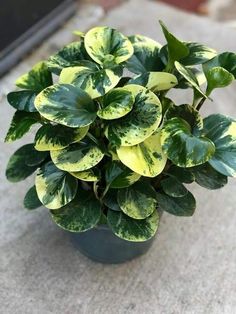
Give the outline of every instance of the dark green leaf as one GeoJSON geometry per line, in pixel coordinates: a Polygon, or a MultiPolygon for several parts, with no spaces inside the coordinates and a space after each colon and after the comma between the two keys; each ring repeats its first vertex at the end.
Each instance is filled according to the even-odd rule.
{"type": "Polygon", "coordinates": [[[170,177],[166,178],[161,181],[161,185],[164,192],[168,195],[174,197],[181,197],[185,196],[188,192],[188,191],[185,187],[180,181],[173,177],[170,177]]]}
{"type": "Polygon", "coordinates": [[[228,181],[227,177],[218,172],[207,163],[206,164],[196,167],[192,168],[191,170],[193,173],[195,177],[195,181],[201,186],[207,189],[213,190],[222,188],[226,185],[228,181]]]}
{"type": "Polygon", "coordinates": [[[203,65],[204,72],[208,72],[209,70],[210,69],[216,67],[222,67],[229,72],[234,75],[235,79],[236,77],[236,54],[231,52],[225,52],[216,56],[207,62],[203,65]]]}
{"type": "Polygon", "coordinates": [[[174,165],[172,165],[168,171],[168,173],[172,175],[177,178],[180,182],[184,183],[189,184],[193,182],[194,182],[195,178],[193,174],[189,168],[186,169],[178,167],[174,165]]]}
{"type": "Polygon", "coordinates": [[[39,123],[41,119],[39,114],[37,113],[32,113],[20,111],[16,111],[12,119],[11,124],[6,136],[5,141],[6,142],[12,142],[23,137],[30,129],[33,124],[39,123]]]}
{"type": "Polygon", "coordinates": [[[117,195],[118,191],[113,189],[110,189],[105,195],[103,199],[103,201],[105,205],[106,206],[111,209],[115,211],[121,211],[121,209],[118,203],[117,199],[117,195]]]}
{"type": "Polygon", "coordinates": [[[145,219],[140,220],[134,219],[129,217],[123,213],[110,210],[108,210],[107,218],[109,226],[114,233],[119,237],[125,240],[133,242],[143,242],[148,240],[154,236],[158,228],[159,224],[159,216],[156,209],[150,216],[145,219]]]}
{"type": "Polygon", "coordinates": [[[26,209],[32,210],[42,206],[42,204],[39,199],[37,194],[35,185],[31,187],[26,194],[24,200],[24,205],[26,209]]]}
{"type": "Polygon", "coordinates": [[[158,204],[162,210],[163,210],[171,214],[178,216],[191,216],[193,215],[196,208],[196,202],[193,195],[189,192],[185,196],[181,197],[172,197],[167,195],[163,193],[157,193],[157,198],[158,204]]]}
{"type": "Polygon", "coordinates": [[[34,105],[34,101],[37,94],[36,92],[29,90],[24,90],[20,91],[12,92],[7,95],[7,99],[10,105],[16,109],[21,111],[32,112],[37,112],[37,110],[34,105]]]}
{"type": "Polygon", "coordinates": [[[205,75],[207,80],[207,95],[211,95],[210,94],[214,89],[218,88],[222,88],[227,86],[231,84],[234,80],[234,76],[222,67],[214,67],[205,71],[205,75]]]}
{"type": "Polygon", "coordinates": [[[189,55],[181,60],[181,63],[186,66],[196,65],[198,64],[202,64],[216,56],[216,54],[217,54],[215,50],[199,43],[193,42],[187,42],[184,44],[188,47],[189,51],[189,55]]]}

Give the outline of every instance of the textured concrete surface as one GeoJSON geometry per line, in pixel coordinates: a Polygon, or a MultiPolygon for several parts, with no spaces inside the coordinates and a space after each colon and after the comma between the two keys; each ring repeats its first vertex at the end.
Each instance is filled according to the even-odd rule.
{"type": "MultiPolygon", "coordinates": [[[[106,266],[92,262],[73,249],[67,234],[55,226],[51,221],[45,208],[31,213],[23,209],[22,200],[27,189],[31,184],[31,179],[16,185],[8,183],[4,178],[4,171],[8,157],[21,144],[29,141],[29,138],[10,145],[1,143],[0,154],[1,170],[0,200],[1,204],[0,217],[0,313],[7,314],[112,314],[134,313],[139,314],[231,314],[236,313],[236,212],[235,208],[236,198],[235,192],[236,181],[231,180],[227,188],[213,193],[193,185],[192,189],[198,200],[198,208],[193,218],[177,218],[168,214],[164,214],[157,238],[152,249],[144,256],[126,264],[106,266]]],[[[126,33],[143,33],[163,42],[163,38],[157,24],[158,19],[164,20],[175,33],[186,40],[197,40],[222,50],[236,50],[235,31],[209,20],[184,13],[163,5],[143,0],[133,0],[109,13],[103,20],[100,8],[90,11],[89,19],[78,17],[79,29],[85,29],[94,23],[113,25],[126,33]],[[91,13],[96,16],[93,20],[91,13]]],[[[215,103],[208,103],[206,112],[219,111],[236,116],[235,97],[235,85],[214,94],[215,103]]],[[[13,79],[26,69],[42,56],[36,52],[0,82],[1,89],[6,93],[12,86],[13,79]]],[[[3,97],[1,104],[0,122],[2,139],[8,126],[12,111],[3,97]]],[[[55,45],[71,39],[70,34],[64,29],[56,35],[55,45]]],[[[176,93],[175,97],[179,102],[184,101],[183,97],[176,93]]],[[[45,58],[48,50],[39,48],[45,58]]]]}

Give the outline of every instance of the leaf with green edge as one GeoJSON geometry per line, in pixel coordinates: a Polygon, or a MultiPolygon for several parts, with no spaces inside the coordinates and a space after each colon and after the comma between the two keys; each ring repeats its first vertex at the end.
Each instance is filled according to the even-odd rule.
{"type": "Polygon", "coordinates": [[[45,89],[39,94],[37,96],[35,100],[35,105],[40,114],[47,119],[54,122],[67,126],[74,128],[88,126],[96,119],[97,107],[90,97],[86,92],[79,88],[69,84],[56,84],[45,89]]]}
{"type": "Polygon", "coordinates": [[[157,210],[154,211],[152,215],[151,215],[145,219],[139,220],[131,218],[126,215],[122,212],[118,212],[110,210],[108,210],[107,218],[108,224],[115,235],[122,239],[132,242],[144,242],[148,240],[153,237],[156,233],[159,225],[159,216],[157,210]]]}
{"type": "Polygon", "coordinates": [[[24,207],[30,210],[36,209],[42,206],[42,204],[39,199],[37,193],[35,185],[31,187],[26,194],[24,200],[24,207]]]}
{"type": "Polygon", "coordinates": [[[143,142],[137,145],[133,146],[122,146],[117,149],[118,156],[122,163],[135,172],[143,176],[154,177],[158,175],[162,172],[165,167],[167,160],[167,156],[163,152],[161,145],[160,138],[160,132],[156,132],[153,134],[143,142]]]}
{"type": "Polygon", "coordinates": [[[181,167],[191,167],[199,165],[204,163],[211,159],[215,152],[215,146],[213,142],[208,138],[203,136],[196,136],[192,134],[191,126],[184,120],[180,118],[172,118],[166,122],[161,132],[161,142],[163,151],[174,164],[181,167]]]}
{"type": "Polygon", "coordinates": [[[111,120],[119,118],[124,116],[132,110],[134,102],[135,102],[135,98],[132,93],[124,87],[120,87],[122,88],[116,88],[110,91],[103,97],[102,102],[102,107],[99,111],[98,109],[97,115],[102,119],[111,120]]]}
{"type": "Polygon", "coordinates": [[[148,72],[141,74],[131,79],[128,83],[129,84],[134,84],[143,86],[155,93],[156,93],[160,91],[168,90],[172,88],[178,84],[177,78],[172,74],[164,72],[148,72]]]}
{"type": "Polygon", "coordinates": [[[178,216],[184,216],[188,217],[193,215],[196,208],[196,202],[194,197],[189,191],[185,196],[181,197],[172,197],[167,195],[163,193],[157,193],[157,198],[158,204],[162,210],[163,210],[173,215],[178,216]]]}
{"type": "Polygon", "coordinates": [[[61,49],[55,54],[50,57],[47,62],[47,65],[50,71],[58,75],[59,75],[62,70],[67,67],[69,67],[81,65],[85,65],[87,60],[91,61],[91,59],[87,53],[84,46],[84,42],[82,41],[77,41],[69,44],[65,46],[61,49]]]}
{"type": "Polygon", "coordinates": [[[75,197],[77,190],[78,184],[78,180],[72,176],[70,174],[59,169],[50,161],[39,168],[37,174],[35,182],[36,189],[38,197],[42,204],[46,207],[50,209],[57,209],[62,207],[72,201],[75,197]]]}
{"type": "Polygon", "coordinates": [[[100,202],[96,199],[93,193],[82,190],[79,186],[79,190],[76,197],[72,202],[61,208],[59,210],[51,211],[51,216],[54,222],[60,227],[65,230],[72,232],[84,232],[95,227],[99,222],[102,214],[100,202]]]}
{"type": "Polygon", "coordinates": [[[141,86],[137,85],[127,85],[126,88],[132,92],[135,97],[135,102],[132,111],[125,116],[121,119],[114,120],[108,124],[108,128],[105,134],[110,142],[116,146],[132,146],[141,143],[151,135],[152,135],[159,125],[161,121],[162,117],[162,107],[159,98],[152,92],[141,86]]]}
{"type": "Polygon", "coordinates": [[[110,189],[105,195],[103,199],[104,205],[108,207],[110,209],[116,211],[121,211],[121,209],[119,205],[117,200],[117,196],[118,190],[112,189],[110,189]]]}
{"type": "Polygon", "coordinates": [[[172,34],[169,31],[162,21],[159,21],[163,32],[167,42],[168,52],[168,66],[173,68],[175,60],[176,61],[178,61],[189,55],[189,49],[184,42],[183,42],[178,39],[172,34]]]}
{"type": "Polygon", "coordinates": [[[207,62],[203,64],[203,68],[204,72],[208,72],[209,70],[210,69],[216,67],[222,67],[229,72],[236,78],[236,53],[230,52],[224,52],[216,56],[207,62]]]}
{"type": "Polygon", "coordinates": [[[17,86],[24,89],[33,91],[38,92],[42,91],[44,89],[49,86],[53,84],[52,77],[52,76],[45,62],[44,63],[43,61],[38,63],[27,73],[18,78],[16,82],[16,86],[17,86]]]}
{"type": "Polygon", "coordinates": [[[162,46],[157,42],[145,36],[139,35],[136,35],[128,37],[132,44],[134,49],[134,52],[132,56],[126,61],[125,65],[128,70],[132,72],[137,74],[144,73],[151,71],[161,71],[164,69],[164,65],[159,57],[159,50],[162,46]]]}
{"type": "Polygon", "coordinates": [[[8,131],[5,138],[5,142],[12,142],[23,137],[30,130],[31,126],[37,123],[40,123],[41,118],[39,114],[37,113],[32,113],[20,111],[16,111],[12,119],[9,130],[8,131]]]}
{"type": "Polygon", "coordinates": [[[94,182],[99,181],[101,177],[100,172],[98,169],[94,168],[93,169],[89,169],[84,171],[76,172],[70,172],[71,175],[83,181],[90,182],[94,182]]]}
{"type": "Polygon", "coordinates": [[[210,95],[213,90],[217,88],[223,88],[231,84],[234,80],[234,76],[222,67],[215,67],[205,71],[205,75],[207,80],[207,92],[206,90],[207,95],[210,95]]]}
{"type": "Polygon", "coordinates": [[[37,132],[35,136],[35,149],[39,151],[48,151],[59,150],[64,148],[70,145],[71,143],[78,142],[83,139],[86,135],[89,129],[89,126],[87,126],[79,128],[71,128],[60,125],[56,125],[46,124],[41,127],[37,132]]]}
{"type": "Polygon", "coordinates": [[[7,95],[7,99],[10,105],[16,109],[20,111],[33,112],[37,112],[37,109],[36,109],[34,104],[35,98],[37,94],[35,91],[27,90],[24,90],[20,91],[11,92],[7,95]]]}
{"type": "Polygon", "coordinates": [[[100,64],[113,63],[119,64],[125,61],[131,57],[133,53],[133,47],[131,43],[128,38],[118,31],[112,28],[108,27],[104,27],[100,26],[101,27],[95,27],[91,29],[85,34],[84,41],[86,50],[90,57],[96,62],[100,64]]]}
{"type": "Polygon", "coordinates": [[[18,182],[23,180],[32,174],[37,168],[37,166],[28,166],[25,162],[26,157],[32,152],[32,144],[28,144],[23,146],[16,151],[14,153],[10,158],[6,169],[6,175],[7,179],[11,182],[18,182]]]}
{"type": "Polygon", "coordinates": [[[194,173],[196,183],[205,188],[208,189],[212,190],[219,189],[225,186],[228,182],[228,177],[218,172],[208,163],[205,164],[193,168],[190,170],[194,173]]]}
{"type": "Polygon", "coordinates": [[[112,68],[106,69],[102,69],[95,64],[91,64],[88,66],[80,66],[70,67],[63,69],[60,75],[59,83],[64,84],[72,84],[82,89],[88,93],[92,99],[97,98],[102,96],[115,87],[118,83],[122,76],[123,69],[119,66],[112,68]]]}
{"type": "Polygon", "coordinates": [[[72,172],[77,172],[87,170],[97,165],[102,159],[104,155],[100,148],[93,142],[89,138],[85,138],[78,143],[72,144],[64,149],[56,151],[51,151],[51,156],[52,160],[57,167],[62,170],[72,172]]]}
{"type": "Polygon", "coordinates": [[[194,175],[191,170],[190,168],[186,168],[186,169],[178,167],[179,166],[172,165],[171,166],[168,170],[168,171],[166,172],[172,176],[176,177],[180,182],[188,184],[193,183],[195,179],[194,175]]]}
{"type": "Polygon", "coordinates": [[[118,203],[122,211],[127,215],[132,218],[137,219],[144,219],[152,214],[157,208],[156,193],[152,186],[148,183],[144,181],[140,181],[127,188],[121,189],[118,192],[117,197],[118,203]]]}
{"type": "Polygon", "coordinates": [[[181,197],[185,196],[188,192],[188,191],[182,183],[177,179],[173,177],[167,177],[161,181],[161,186],[163,190],[165,193],[166,194],[173,197],[181,197]]]}
{"type": "Polygon", "coordinates": [[[215,153],[209,161],[210,165],[217,171],[226,176],[236,177],[236,120],[224,115],[218,114],[213,114],[204,119],[204,135],[206,136],[214,142],[216,148],[215,153]]]}
{"type": "Polygon", "coordinates": [[[186,104],[179,105],[177,106],[173,104],[172,104],[166,112],[164,119],[166,121],[171,119],[175,117],[180,118],[188,122],[192,129],[193,134],[198,136],[203,128],[203,120],[200,114],[193,106],[186,104]]]}
{"type": "Polygon", "coordinates": [[[191,86],[195,89],[205,98],[207,98],[207,96],[201,89],[199,85],[198,81],[196,77],[192,71],[192,70],[188,68],[176,61],[174,64],[175,64],[175,67],[180,74],[189,82],[191,86]]]}
{"type": "Polygon", "coordinates": [[[185,42],[185,45],[188,47],[189,51],[189,55],[181,60],[181,63],[186,66],[190,66],[195,65],[202,64],[215,57],[217,54],[216,50],[215,50],[204,45],[200,43],[192,42],[185,42]]]}
{"type": "Polygon", "coordinates": [[[128,187],[133,184],[139,180],[141,176],[138,174],[132,171],[128,168],[124,166],[121,162],[117,161],[111,161],[113,162],[109,163],[106,169],[105,174],[106,181],[107,185],[111,188],[115,188],[116,189],[128,187]]]}

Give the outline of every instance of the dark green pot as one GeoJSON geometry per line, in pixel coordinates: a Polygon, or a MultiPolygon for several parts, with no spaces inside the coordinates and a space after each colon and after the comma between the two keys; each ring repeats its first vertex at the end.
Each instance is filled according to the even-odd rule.
{"type": "Polygon", "coordinates": [[[146,253],[151,246],[153,242],[154,238],[151,239],[145,242],[131,242],[121,239],[112,233],[111,229],[106,225],[100,225],[86,232],[80,233],[71,233],[72,242],[77,249],[83,254],[94,261],[102,263],[111,264],[116,264],[126,262],[146,253]]]}

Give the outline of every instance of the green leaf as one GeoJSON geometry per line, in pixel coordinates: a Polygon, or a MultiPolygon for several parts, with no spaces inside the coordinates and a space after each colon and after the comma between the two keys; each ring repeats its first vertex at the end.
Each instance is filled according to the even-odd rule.
{"type": "Polygon", "coordinates": [[[203,68],[204,72],[208,72],[211,69],[215,67],[222,67],[229,72],[236,78],[236,54],[232,52],[225,52],[216,56],[210,60],[208,62],[204,63],[203,68]]]}
{"type": "Polygon", "coordinates": [[[67,45],[57,52],[55,55],[51,56],[47,62],[47,65],[50,71],[58,75],[59,75],[62,70],[67,67],[77,66],[80,65],[84,65],[86,62],[86,60],[91,60],[86,51],[84,46],[84,42],[82,41],[76,41],[78,42],[73,42],[67,45]]]}
{"type": "Polygon", "coordinates": [[[161,173],[166,165],[167,158],[165,154],[163,153],[160,140],[160,131],[159,133],[155,133],[148,138],[143,142],[137,145],[133,146],[126,146],[128,147],[122,146],[117,149],[118,156],[122,163],[135,172],[141,175],[149,177],[154,177],[161,173]]]}
{"type": "Polygon", "coordinates": [[[186,169],[178,167],[174,165],[173,165],[169,168],[168,173],[168,174],[172,175],[178,179],[178,181],[182,182],[183,183],[189,184],[193,182],[194,182],[195,178],[191,170],[192,169],[186,168],[186,169]]]}
{"type": "Polygon", "coordinates": [[[132,93],[124,87],[120,88],[116,88],[112,90],[105,95],[102,100],[102,108],[98,111],[97,115],[101,118],[103,119],[110,120],[116,119],[122,117],[131,111],[134,103],[135,102],[135,98],[132,93]]]}
{"type": "Polygon", "coordinates": [[[42,206],[42,204],[39,199],[37,193],[35,185],[31,187],[26,194],[24,200],[24,207],[30,210],[32,210],[42,206]]]}
{"type": "Polygon", "coordinates": [[[196,202],[194,197],[189,191],[186,196],[180,197],[172,197],[167,195],[163,193],[157,193],[157,198],[158,204],[162,210],[163,210],[171,214],[178,216],[191,216],[193,215],[196,208],[196,202]]]}
{"type": "Polygon", "coordinates": [[[222,88],[227,86],[231,84],[234,80],[234,76],[222,67],[215,67],[205,71],[205,75],[207,80],[207,95],[211,95],[210,94],[214,89],[218,88],[222,88]]]}
{"type": "Polygon", "coordinates": [[[16,111],[12,119],[11,124],[6,136],[5,141],[6,142],[12,142],[23,137],[30,129],[33,124],[39,123],[41,119],[39,114],[37,113],[33,113],[18,111],[16,111]]]}
{"type": "Polygon", "coordinates": [[[166,122],[162,130],[161,135],[161,142],[163,151],[174,164],[181,167],[190,167],[199,165],[204,163],[211,159],[214,154],[215,150],[215,146],[211,140],[203,136],[199,137],[192,134],[191,126],[184,120],[180,118],[172,118],[166,122]]]}
{"type": "Polygon", "coordinates": [[[83,181],[91,182],[95,182],[99,180],[100,178],[100,174],[98,170],[99,169],[94,168],[93,169],[89,169],[85,171],[75,172],[70,172],[70,174],[79,179],[83,181]]]}
{"type": "Polygon", "coordinates": [[[181,60],[181,63],[186,66],[190,66],[195,65],[202,64],[216,56],[217,52],[213,49],[206,46],[202,44],[194,42],[187,42],[184,44],[188,47],[189,51],[189,55],[181,60]]]}
{"type": "Polygon", "coordinates": [[[129,71],[130,71],[137,74],[144,73],[152,71],[161,71],[164,69],[164,65],[162,63],[160,58],[159,57],[159,50],[161,47],[161,45],[155,41],[147,37],[140,35],[133,35],[135,36],[130,36],[129,39],[133,45],[134,51],[133,55],[127,60],[125,65],[129,71]]]}
{"type": "Polygon", "coordinates": [[[135,98],[135,103],[134,103],[132,111],[125,116],[121,119],[115,120],[108,124],[108,129],[106,135],[111,143],[117,146],[132,146],[138,144],[142,142],[152,134],[153,134],[159,125],[161,121],[162,115],[162,109],[161,104],[158,98],[155,94],[143,87],[138,85],[127,85],[126,89],[132,92],[135,98]]]}
{"type": "Polygon", "coordinates": [[[27,144],[27,151],[25,157],[25,164],[29,166],[38,166],[42,163],[49,157],[49,153],[47,152],[40,152],[36,150],[35,150],[33,142],[32,144],[27,144]]]}
{"type": "Polygon", "coordinates": [[[160,21],[160,24],[165,37],[167,42],[168,52],[168,63],[169,67],[173,67],[175,61],[178,61],[185,57],[189,55],[189,48],[186,46],[187,45],[178,39],[172,34],[171,34],[162,21],[160,21]]]}
{"type": "Polygon", "coordinates": [[[236,177],[236,120],[224,115],[218,114],[213,114],[204,119],[204,131],[205,135],[214,142],[216,149],[214,156],[208,161],[214,169],[224,175],[232,177],[236,177]]]}
{"type": "Polygon", "coordinates": [[[60,227],[65,230],[72,232],[83,232],[93,228],[97,225],[101,217],[102,212],[101,211],[101,205],[99,201],[95,197],[93,193],[87,191],[83,191],[80,187],[78,193],[76,197],[72,202],[58,210],[54,211],[51,211],[51,215],[54,222],[60,227]]]}
{"type": "Polygon", "coordinates": [[[173,177],[169,177],[164,179],[161,181],[161,186],[164,192],[168,195],[174,197],[181,197],[185,196],[188,192],[188,191],[185,187],[180,181],[173,177]]]}
{"type": "Polygon", "coordinates": [[[11,156],[7,165],[6,174],[7,179],[12,182],[18,182],[23,180],[33,173],[37,168],[37,166],[28,166],[26,163],[26,157],[32,153],[32,149],[33,145],[31,144],[27,144],[18,149],[15,153],[11,156]]]}
{"type": "Polygon", "coordinates": [[[48,162],[38,169],[36,178],[35,183],[37,194],[42,204],[46,207],[50,209],[57,209],[67,204],[73,200],[75,196],[77,191],[78,183],[77,179],[72,176],[68,173],[60,170],[52,162],[48,162]]]}
{"type": "Polygon", "coordinates": [[[42,91],[44,89],[49,86],[53,84],[52,77],[52,76],[45,62],[38,62],[32,69],[32,70],[18,78],[16,82],[16,86],[17,86],[24,89],[33,91],[38,92],[42,91]]]}
{"type": "Polygon", "coordinates": [[[56,151],[51,151],[51,157],[53,162],[59,169],[71,172],[77,172],[87,170],[93,167],[99,163],[102,159],[104,155],[98,146],[88,138],[84,138],[83,140],[78,143],[72,144],[64,149],[56,151]]]}
{"type": "Polygon", "coordinates": [[[35,106],[42,116],[51,121],[67,126],[75,128],[87,126],[91,124],[95,119],[97,110],[96,106],[88,94],[81,89],[72,85],[66,84],[56,84],[45,89],[36,97],[35,102],[35,106]]]}
{"type": "Polygon", "coordinates": [[[123,188],[128,187],[133,184],[140,179],[140,175],[132,171],[121,163],[117,161],[114,161],[110,163],[106,169],[105,176],[107,185],[111,188],[123,188]]]}
{"type": "Polygon", "coordinates": [[[12,92],[7,95],[7,99],[10,105],[16,109],[21,111],[32,112],[37,112],[37,109],[36,109],[34,104],[35,98],[37,94],[36,92],[29,90],[24,90],[20,91],[12,92]]]}
{"type": "Polygon", "coordinates": [[[175,64],[175,66],[177,70],[195,90],[196,90],[205,98],[207,98],[207,95],[202,91],[200,87],[197,79],[193,72],[188,68],[176,61],[175,64]]]}
{"type": "Polygon", "coordinates": [[[115,63],[119,64],[119,63],[123,62],[131,57],[133,53],[133,47],[130,41],[122,34],[116,30],[112,28],[108,27],[95,27],[87,32],[84,38],[85,47],[87,52],[92,59],[96,62],[100,64],[107,63],[115,63]]]}
{"type": "Polygon", "coordinates": [[[198,135],[202,129],[203,127],[203,120],[199,113],[193,106],[186,104],[175,106],[177,105],[172,104],[166,112],[165,117],[165,121],[175,117],[180,118],[188,122],[192,129],[192,131],[194,135],[198,135]]]}
{"type": "Polygon", "coordinates": [[[213,190],[222,188],[226,185],[228,181],[227,177],[218,172],[207,163],[206,164],[196,167],[195,167],[191,169],[195,177],[195,181],[201,186],[207,189],[213,190]]]}
{"type": "Polygon", "coordinates": [[[168,90],[172,88],[178,84],[177,78],[172,74],[163,72],[147,72],[142,74],[141,74],[131,79],[128,83],[129,84],[134,84],[143,86],[152,91],[155,93],[160,92],[158,91],[168,90]]]}
{"type": "Polygon", "coordinates": [[[82,66],[70,67],[63,69],[60,75],[59,82],[63,84],[72,84],[82,89],[88,93],[93,99],[104,95],[110,90],[116,86],[122,76],[122,68],[119,66],[112,68],[108,69],[104,69],[98,68],[100,67],[93,63],[88,66],[82,66]]]}
{"type": "Polygon", "coordinates": [[[123,213],[110,210],[108,210],[107,218],[109,226],[116,236],[125,240],[133,242],[143,242],[148,240],[154,236],[158,228],[159,224],[159,216],[156,210],[150,216],[145,219],[139,220],[134,219],[129,217],[123,213]]]}
{"type": "Polygon", "coordinates": [[[127,215],[132,218],[137,219],[144,219],[152,214],[157,208],[156,193],[152,186],[144,181],[141,183],[140,181],[127,188],[119,190],[117,196],[118,203],[122,211],[127,215]]]}
{"type": "Polygon", "coordinates": [[[35,147],[37,151],[59,150],[69,146],[69,144],[76,142],[78,142],[85,137],[89,129],[89,126],[87,126],[79,128],[73,128],[65,127],[60,125],[56,125],[46,124],[41,127],[37,132],[35,138],[35,147]]]}
{"type": "Polygon", "coordinates": [[[110,209],[116,211],[121,211],[121,207],[120,209],[117,199],[117,196],[118,190],[112,189],[110,189],[105,195],[103,199],[104,205],[108,207],[110,209]]]}

